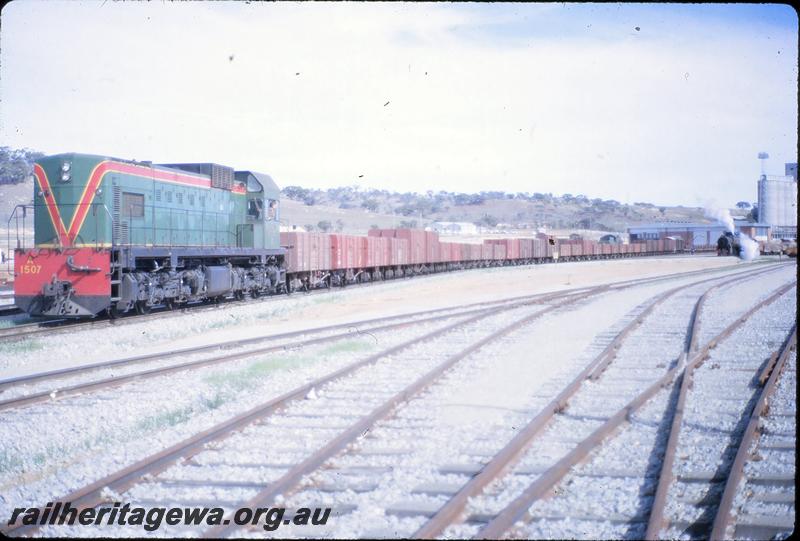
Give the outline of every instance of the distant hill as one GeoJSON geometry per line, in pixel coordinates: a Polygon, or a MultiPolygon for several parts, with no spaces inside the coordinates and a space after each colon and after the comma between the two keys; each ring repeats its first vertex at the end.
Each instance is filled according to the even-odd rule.
{"type": "MultiPolygon", "coordinates": [[[[421,194],[339,188],[324,190],[307,190],[296,187],[288,187],[283,190],[281,221],[285,226],[318,231],[340,231],[356,234],[364,234],[372,227],[424,227],[435,221],[468,222],[481,225],[486,233],[496,229],[504,231],[530,231],[542,227],[552,230],[583,230],[624,232],[628,226],[658,221],[689,222],[709,222],[699,207],[661,206],[643,202],[626,205],[613,200],[589,199],[584,196],[541,194],[507,194],[500,192],[483,192],[476,194],[451,193],[421,194]]],[[[18,184],[0,184],[0,232],[4,233],[0,242],[4,246],[6,223],[15,205],[31,202],[34,182],[29,178],[18,184]]],[[[744,210],[734,214],[746,214],[744,210]]]]}
{"type": "Polygon", "coordinates": [[[390,192],[385,190],[363,190],[356,187],[333,188],[326,190],[314,190],[290,185],[282,190],[284,197],[282,220],[285,224],[315,230],[330,228],[344,231],[363,232],[371,226],[412,226],[423,227],[435,221],[468,222],[482,226],[486,231],[497,227],[506,230],[534,230],[538,228],[565,230],[625,231],[628,226],[657,221],[688,222],[708,222],[701,207],[660,206],[640,201],[630,205],[613,200],[591,199],[583,195],[566,194],[558,196],[548,193],[507,193],[494,191],[469,194],[442,191],[423,194],[390,192]]]}

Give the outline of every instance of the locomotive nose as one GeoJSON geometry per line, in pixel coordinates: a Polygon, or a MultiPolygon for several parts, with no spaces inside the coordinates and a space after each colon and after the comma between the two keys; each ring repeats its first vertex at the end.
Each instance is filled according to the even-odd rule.
{"type": "Polygon", "coordinates": [[[110,306],[110,253],[106,250],[97,250],[88,248],[62,250],[48,249],[15,250],[15,305],[32,315],[52,317],[91,317],[110,306]]]}

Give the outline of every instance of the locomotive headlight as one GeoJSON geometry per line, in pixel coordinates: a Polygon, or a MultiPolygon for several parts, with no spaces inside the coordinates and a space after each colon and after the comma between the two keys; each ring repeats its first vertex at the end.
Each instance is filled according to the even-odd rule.
{"type": "Polygon", "coordinates": [[[70,180],[71,176],[69,172],[63,172],[61,176],[61,181],[63,182],[67,182],[70,180]]]}
{"type": "Polygon", "coordinates": [[[62,171],[65,172],[65,173],[70,171],[71,167],[71,163],[69,162],[64,162],[62,165],[62,171]]]}

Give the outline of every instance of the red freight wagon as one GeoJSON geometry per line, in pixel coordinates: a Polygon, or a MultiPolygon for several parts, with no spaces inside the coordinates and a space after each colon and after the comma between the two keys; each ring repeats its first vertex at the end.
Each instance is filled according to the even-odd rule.
{"type": "Polygon", "coordinates": [[[499,261],[505,260],[507,256],[507,249],[505,245],[497,243],[499,244],[493,244],[493,259],[499,261]]]}
{"type": "Polygon", "coordinates": [[[515,260],[520,258],[520,243],[519,239],[505,239],[506,253],[506,258],[511,260],[515,260]]]}
{"type": "Polygon", "coordinates": [[[481,260],[491,260],[494,256],[493,245],[488,243],[484,243],[481,247],[481,260]]]}
{"type": "Polygon", "coordinates": [[[405,239],[409,244],[408,250],[409,264],[420,264],[424,263],[426,253],[425,232],[421,230],[409,229],[397,229],[393,231],[396,238],[405,239]]]}
{"type": "Polygon", "coordinates": [[[330,235],[322,233],[309,233],[310,241],[310,270],[329,270],[331,267],[331,258],[330,235]]]}
{"type": "Polygon", "coordinates": [[[605,244],[601,244],[601,250],[603,255],[609,255],[612,253],[611,246],[610,244],[604,243],[605,244]]]}
{"type": "Polygon", "coordinates": [[[362,268],[366,266],[367,256],[368,254],[367,237],[357,236],[350,237],[355,240],[355,260],[353,264],[353,268],[362,268]]]}
{"type": "Polygon", "coordinates": [[[406,265],[410,264],[411,260],[410,251],[410,244],[408,240],[407,239],[395,239],[395,250],[393,253],[399,264],[406,265]]]}
{"type": "Polygon", "coordinates": [[[455,252],[456,247],[454,243],[444,243],[440,242],[441,258],[442,262],[453,262],[457,260],[457,258],[454,252],[455,252]]]}
{"type": "Polygon", "coordinates": [[[533,244],[532,239],[519,239],[519,257],[522,259],[531,259],[533,256],[533,244]]]}
{"type": "Polygon", "coordinates": [[[310,263],[309,252],[310,248],[309,243],[308,233],[304,232],[282,232],[280,235],[280,241],[281,245],[287,247],[285,259],[287,270],[289,272],[302,272],[310,270],[310,263]]]}
{"type": "Polygon", "coordinates": [[[331,269],[341,269],[356,268],[361,258],[359,254],[361,251],[358,241],[359,237],[346,235],[336,234],[331,236],[331,269]]]}
{"type": "Polygon", "coordinates": [[[483,249],[481,244],[469,244],[469,260],[474,261],[478,261],[482,259],[482,253],[483,249]]]}
{"type": "Polygon", "coordinates": [[[533,257],[539,259],[544,258],[548,256],[547,245],[548,243],[545,239],[537,238],[533,240],[533,257]]]}
{"type": "Polygon", "coordinates": [[[449,254],[449,248],[448,243],[438,242],[438,254],[435,262],[447,262],[449,254]]]}
{"type": "Polygon", "coordinates": [[[344,235],[338,234],[333,234],[331,237],[331,269],[345,269],[347,265],[346,254],[346,244],[344,240],[344,235]]]}
{"type": "Polygon", "coordinates": [[[560,257],[570,257],[572,254],[572,246],[567,242],[559,242],[559,253],[560,257]]]}
{"type": "Polygon", "coordinates": [[[583,254],[583,246],[581,241],[575,241],[577,242],[570,243],[571,255],[574,256],[582,256],[583,254]]]}
{"type": "Polygon", "coordinates": [[[425,243],[425,256],[424,263],[435,263],[440,262],[439,243],[438,233],[431,231],[424,231],[425,243]]]}
{"type": "Polygon", "coordinates": [[[659,252],[664,252],[665,250],[665,243],[664,239],[658,239],[656,242],[656,251],[659,252]]]}
{"type": "Polygon", "coordinates": [[[361,239],[366,241],[366,246],[364,264],[363,266],[370,268],[384,266],[386,246],[388,239],[381,237],[371,237],[360,237],[361,239]]]}

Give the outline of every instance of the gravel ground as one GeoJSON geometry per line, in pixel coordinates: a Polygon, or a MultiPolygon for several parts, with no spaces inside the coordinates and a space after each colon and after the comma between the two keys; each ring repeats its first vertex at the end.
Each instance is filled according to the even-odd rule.
{"type": "MultiPolygon", "coordinates": [[[[657,394],[610,443],[602,447],[586,464],[579,466],[555,488],[555,496],[535,503],[531,508],[531,522],[515,533],[524,538],[642,538],[646,524],[649,501],[656,487],[660,448],[667,442],[662,420],[668,407],[670,391],[666,390],[657,394]]],[[[597,383],[587,383],[565,412],[528,451],[517,470],[541,471],[573,447],[569,441],[579,439],[580,434],[587,435],[615,410],[623,405],[663,373],[680,353],[692,304],[708,286],[691,288],[660,306],[630,337],[609,369],[597,383]],[[659,368],[646,380],[644,366],[659,368]],[[674,333],[667,332],[671,319],[674,333]],[[634,374],[623,372],[635,367],[634,374]]],[[[538,476],[518,474],[497,483],[490,492],[474,500],[468,511],[475,516],[492,516],[538,476]]],[[[720,326],[715,320],[719,313],[728,321],[764,295],[754,294],[738,297],[741,303],[733,314],[719,310],[717,305],[724,297],[709,298],[702,322],[707,328],[720,326]]],[[[450,528],[446,533],[454,538],[477,534],[478,526],[467,524],[450,528]]],[[[794,313],[792,309],[781,305],[777,313],[794,313]]],[[[760,279],[762,286],[775,280],[775,276],[760,279]]]]}
{"type": "MultiPolygon", "coordinates": [[[[194,503],[200,496],[194,488],[181,494],[166,489],[162,481],[172,482],[216,479],[268,483],[280,477],[286,469],[322,446],[357,419],[375,408],[460,349],[525,316],[543,310],[543,305],[511,310],[470,323],[443,336],[417,345],[401,353],[387,358],[317,390],[305,400],[291,403],[277,416],[271,416],[258,425],[251,425],[238,434],[219,443],[218,447],[194,456],[190,465],[178,464],[160,474],[156,483],[138,485],[125,497],[133,503],[159,501],[168,504],[185,505],[188,497],[194,503]],[[262,442],[271,442],[268,450],[262,442]]],[[[239,489],[226,491],[217,490],[217,505],[233,508],[237,502],[242,503],[257,491],[239,489]]],[[[109,535],[117,532],[116,528],[93,528],[74,530],[83,535],[109,535]]],[[[159,530],[159,535],[176,535],[176,531],[168,527],[159,530]]],[[[60,534],[71,534],[70,530],[57,529],[60,534]]]]}
{"type": "Polygon", "coordinates": [[[794,530],[795,510],[795,491],[792,487],[795,474],[796,440],[797,353],[795,349],[789,356],[777,385],[768,403],[768,412],[762,419],[760,427],[761,433],[756,439],[750,451],[750,458],[744,465],[744,481],[739,484],[732,508],[733,520],[727,535],[741,539],[755,539],[776,534],[771,528],[763,529],[763,525],[778,526],[785,525],[781,537],[787,537],[794,530]],[[766,476],[785,477],[789,481],[763,482],[766,476]]]}
{"type": "MultiPolygon", "coordinates": [[[[770,355],[780,347],[794,323],[793,319],[787,315],[796,313],[796,287],[774,303],[755,314],[750,321],[712,351],[710,357],[696,370],[692,390],[687,399],[679,441],[679,451],[672,472],[678,479],[670,488],[665,515],[676,526],[666,531],[669,536],[690,537],[702,533],[716,508],[718,483],[698,482],[693,480],[719,476],[725,477],[737,450],[737,443],[748,417],[747,413],[754,405],[758,390],[756,376],[770,355]],[[706,503],[697,502],[698,496],[710,501],[706,503]],[[710,490],[715,492],[708,498],[710,490]]],[[[766,468],[772,469],[776,467],[771,460],[766,468]]]]}
{"type": "MultiPolygon", "coordinates": [[[[548,315],[508,338],[466,359],[426,393],[377,426],[348,451],[309,478],[305,487],[287,506],[331,502],[341,514],[326,528],[314,528],[313,536],[410,535],[421,522],[420,516],[408,516],[409,503],[423,506],[446,500],[441,486],[467,480],[458,467],[485,461],[515,434],[516,429],[610,341],[616,332],[641,311],[647,299],[680,283],[673,281],[612,293],[548,315]]],[[[26,408],[22,414],[0,413],[0,484],[0,514],[20,505],[35,505],[64,494],[314,378],[414,336],[419,330],[405,330],[362,336],[343,342],[271,355],[169,376],[169,387],[145,381],[106,392],[66,399],[56,408],[46,404],[26,408]]],[[[656,258],[648,268],[639,259],[496,269],[420,278],[378,286],[232,307],[174,319],[114,328],[114,341],[107,340],[108,330],[82,331],[79,340],[60,337],[36,339],[0,347],[0,369],[7,375],[93,362],[102,359],[196,345],[199,334],[205,343],[303,328],[387,315],[387,306],[392,306],[394,314],[512,296],[588,285],[613,276],[614,280],[732,263],[728,258],[656,258]],[[486,279],[497,279],[498,287],[485,288],[486,279]],[[143,334],[151,345],[140,348],[143,334]]],[[[178,502],[242,503],[255,489],[220,487],[175,487],[176,480],[188,480],[193,467],[216,478],[265,482],[281,474],[287,465],[317,448],[389,394],[434,365],[447,348],[431,346],[430,350],[383,361],[354,381],[341,382],[342,388],[321,390],[265,424],[245,430],[221,449],[208,451],[191,468],[169,471],[163,479],[136,488],[122,500],[163,501],[167,494],[178,502]],[[226,454],[224,463],[212,462],[214,452],[226,454]],[[260,466],[236,464],[257,459],[260,466]]],[[[96,529],[79,530],[81,535],[140,535],[142,530],[96,529]]],[[[540,456],[557,457],[566,443],[553,437],[540,456]]],[[[758,288],[746,286],[738,297],[742,303],[759,296],[758,288]]],[[[287,528],[274,532],[280,536],[309,535],[308,530],[287,528]]],[[[597,425],[598,420],[584,419],[581,431],[597,425]]],[[[450,321],[425,326],[428,332],[450,321]]],[[[678,338],[666,337],[664,350],[678,338]]],[[[164,528],[155,533],[165,535],[175,531],[164,528]]],[[[740,264],[739,269],[755,268],[753,264],[740,264]]]]}
{"type": "Polygon", "coordinates": [[[230,303],[220,306],[219,310],[185,314],[181,317],[127,324],[110,330],[106,327],[80,331],[80,341],[63,334],[47,337],[33,337],[18,342],[0,343],[0,378],[93,362],[126,355],[166,351],[181,347],[304,329],[310,325],[319,326],[458,305],[595,285],[613,281],[724,267],[747,268],[760,263],[745,263],[732,258],[695,256],[688,257],[641,258],[485,269],[418,277],[315,295],[296,294],[290,297],[273,297],[261,302],[242,304],[230,303]],[[107,340],[111,331],[114,340],[107,340]]]}

